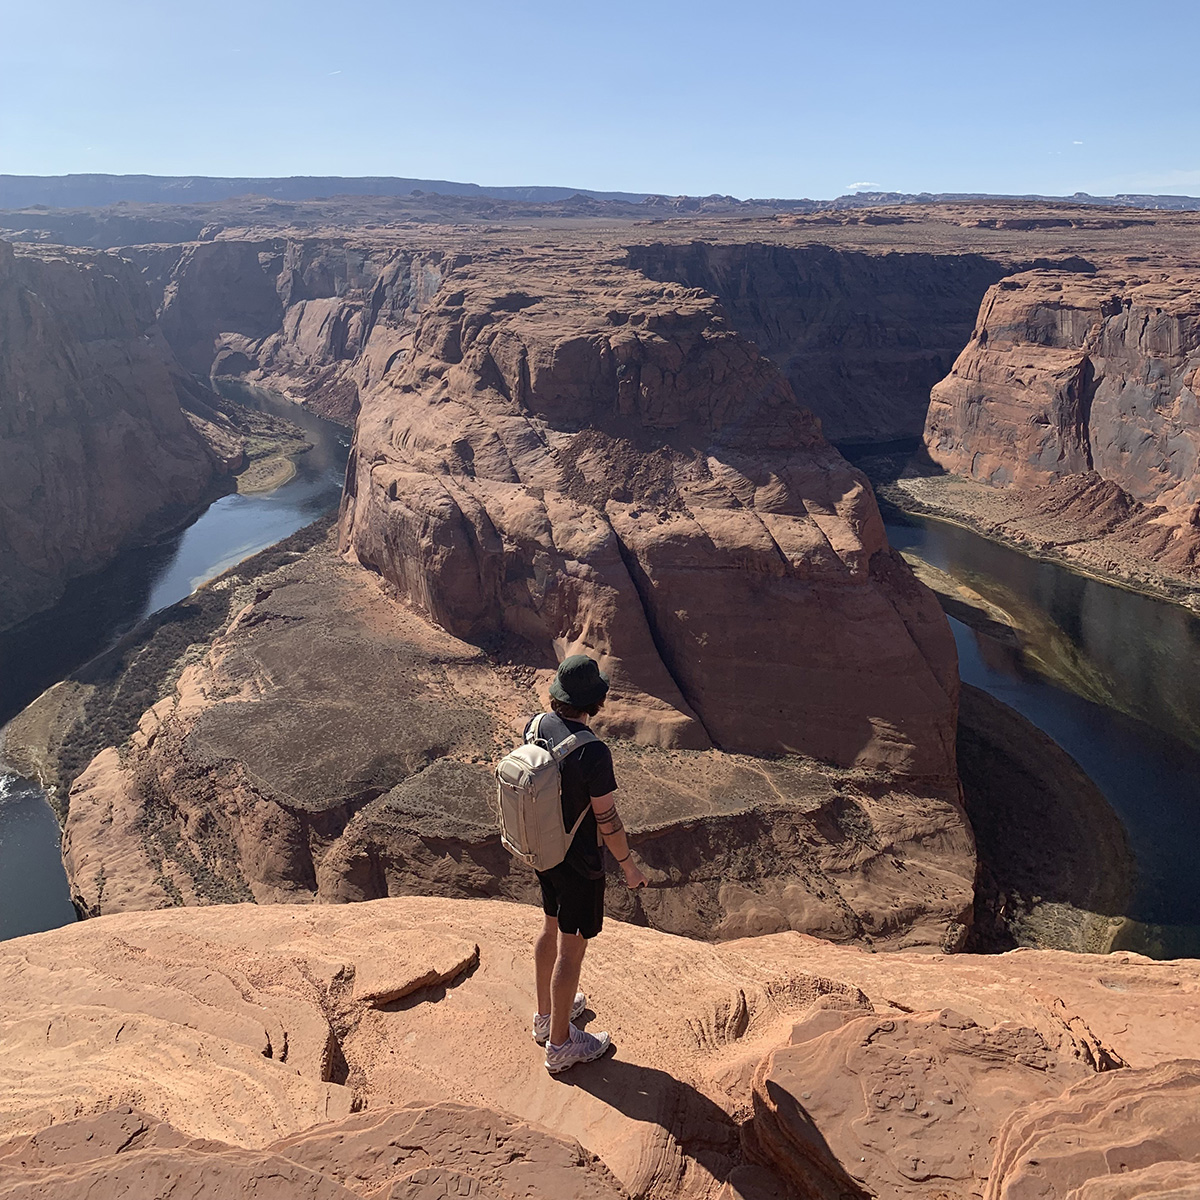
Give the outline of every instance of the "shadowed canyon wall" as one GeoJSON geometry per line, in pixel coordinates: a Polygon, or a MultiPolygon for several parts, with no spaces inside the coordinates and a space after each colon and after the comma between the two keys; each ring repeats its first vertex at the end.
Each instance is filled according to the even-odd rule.
{"type": "Polygon", "coordinates": [[[234,466],[240,452],[215,432],[207,392],[182,370],[158,328],[148,289],[133,264],[108,254],[57,250],[17,256],[9,244],[0,240],[0,629],[53,602],[68,579],[106,563],[124,546],[186,515],[202,498],[216,474],[234,466]]]}
{"type": "Polygon", "coordinates": [[[396,364],[409,344],[411,321],[441,284],[444,255],[441,251],[420,252],[343,238],[279,239],[227,240],[163,247],[136,247],[121,251],[139,262],[159,299],[163,332],[186,368],[199,375],[236,376],[280,389],[326,416],[352,424],[361,394],[396,364]]]}
{"type": "Polygon", "coordinates": [[[883,441],[920,436],[932,386],[945,376],[970,335],[981,295],[1007,271],[1000,262],[980,254],[868,253],[817,246],[795,247],[757,243],[726,245],[695,243],[638,245],[629,249],[629,265],[653,278],[705,289],[718,297],[732,325],[781,368],[801,403],[819,416],[825,436],[833,441],[883,441]]]}

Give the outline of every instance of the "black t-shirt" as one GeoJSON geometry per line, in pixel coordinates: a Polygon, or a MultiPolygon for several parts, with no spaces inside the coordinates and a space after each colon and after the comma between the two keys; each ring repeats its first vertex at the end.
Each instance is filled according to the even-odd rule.
{"type": "MultiPolygon", "coordinates": [[[[566,757],[561,764],[562,803],[565,828],[569,830],[586,809],[586,813],[563,861],[588,879],[600,879],[604,874],[595,814],[591,810],[591,798],[608,794],[617,789],[610,750],[604,742],[598,740],[589,742],[566,757]]],[[[549,744],[556,744],[569,734],[588,730],[585,723],[563,718],[551,712],[543,721],[540,733],[549,744]]],[[[536,717],[532,718],[525,728],[526,738],[536,717]]]]}

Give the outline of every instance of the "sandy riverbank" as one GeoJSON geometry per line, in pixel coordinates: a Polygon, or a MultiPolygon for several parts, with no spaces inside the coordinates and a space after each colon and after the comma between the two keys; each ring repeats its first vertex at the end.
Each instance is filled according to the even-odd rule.
{"type": "MultiPolygon", "coordinates": [[[[906,513],[947,521],[1033,558],[1052,562],[1110,586],[1120,587],[1200,611],[1200,580],[1175,572],[1138,554],[1121,541],[1058,515],[1037,510],[1037,499],[1022,491],[998,489],[950,474],[872,480],[880,499],[906,513]]],[[[863,463],[869,475],[873,464],[863,463]]]]}
{"type": "Polygon", "coordinates": [[[296,476],[297,470],[295,460],[286,453],[280,453],[252,461],[236,478],[236,488],[239,494],[261,494],[273,491],[287,483],[296,476]]]}

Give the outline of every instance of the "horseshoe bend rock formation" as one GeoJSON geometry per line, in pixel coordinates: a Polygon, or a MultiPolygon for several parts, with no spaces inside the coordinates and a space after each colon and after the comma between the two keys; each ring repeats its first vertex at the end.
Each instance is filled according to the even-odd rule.
{"type": "Polygon", "coordinates": [[[132,263],[96,252],[42,251],[18,255],[0,239],[0,627],[6,627],[54,601],[69,578],[105,564],[123,545],[181,518],[199,502],[217,474],[239,466],[242,451],[208,407],[209,394],[183,373],[157,328],[147,288],[132,263]]]}
{"type": "Polygon", "coordinates": [[[728,327],[715,300],[706,293],[650,282],[625,270],[546,252],[540,255],[494,254],[454,267],[421,317],[410,357],[364,398],[351,455],[342,519],[342,544],[454,635],[478,643],[516,638],[546,651],[584,648],[602,657],[618,683],[604,723],[608,731],[670,746],[765,753],[800,752],[844,766],[879,768],[911,777],[953,779],[953,721],[957,681],[952,639],[936,604],[888,547],[869,485],[829,445],[774,366],[728,327]]]}
{"type": "Polygon", "coordinates": [[[593,946],[584,969],[591,1026],[611,1031],[615,1052],[558,1078],[547,1075],[528,1033],[534,914],[509,904],[406,898],[349,907],[240,906],[125,914],[11,941],[1,945],[0,1197],[77,1196],[116,1186],[148,1192],[170,1178],[200,1200],[244,1191],[269,1196],[358,1197],[685,1197],[700,1200],[779,1200],[786,1196],[1054,1198],[1066,1200],[1189,1194],[1200,1168],[1200,963],[1023,951],[997,956],[874,955],[789,933],[713,946],[616,923],[593,946]]]}
{"type": "MultiPolygon", "coordinates": [[[[515,741],[529,713],[542,706],[555,660],[548,652],[542,666],[494,657],[432,625],[394,597],[394,588],[320,544],[300,554],[297,537],[266,555],[269,569],[240,568],[215,584],[150,635],[124,651],[129,669],[97,669],[90,697],[56,688],[28,712],[32,728],[45,727],[41,707],[61,709],[58,747],[33,753],[36,761],[78,762],[91,724],[101,722],[115,740],[73,781],[66,809],[65,858],[77,904],[89,914],[234,901],[335,903],[411,894],[537,901],[535,881],[499,846],[491,766],[515,741]],[[126,712],[125,695],[164,695],[145,714],[126,712]],[[88,716],[77,726],[71,715],[82,703],[88,716]]],[[[690,937],[717,940],[794,928],[884,948],[958,946],[970,920],[975,868],[972,836],[953,785],[904,780],[886,772],[839,768],[799,756],[762,758],[716,750],[658,746],[612,738],[625,822],[655,885],[635,898],[612,879],[610,913],[690,937]]],[[[26,737],[24,717],[9,731],[9,750],[26,737]]]]}
{"type": "Polygon", "coordinates": [[[1112,268],[1087,274],[1037,270],[1012,275],[991,288],[983,300],[973,336],[948,377],[934,388],[924,436],[931,457],[950,472],[1000,488],[1012,489],[1028,497],[990,506],[996,524],[1048,547],[1062,545],[1066,554],[1086,554],[1090,566],[1119,566],[1123,558],[1150,560],[1193,582],[1200,545],[1200,409],[1200,273],[1180,266],[1152,272],[1133,266],[1119,276],[1112,268]],[[1075,551],[1071,542],[1096,541],[1097,545],[1075,551]]]}

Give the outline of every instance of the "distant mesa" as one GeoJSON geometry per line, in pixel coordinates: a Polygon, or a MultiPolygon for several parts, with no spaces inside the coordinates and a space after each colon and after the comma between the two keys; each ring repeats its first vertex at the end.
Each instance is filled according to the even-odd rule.
{"type": "Polygon", "coordinates": [[[731,211],[747,206],[798,212],[897,205],[1026,201],[1170,210],[1200,210],[1200,198],[1180,195],[1128,194],[1093,196],[1079,191],[1070,196],[981,193],[910,193],[858,190],[825,201],[806,198],[739,198],[726,194],[695,196],[537,185],[495,186],[454,181],[385,176],[342,177],[334,176],[249,177],[126,175],[83,173],[52,176],[0,174],[0,209],[69,208],[103,207],[121,203],[206,203],[254,196],[288,201],[321,200],[337,196],[399,197],[432,195],[491,198],[510,201],[545,202],[596,200],[688,212],[719,209],[731,211]]]}

